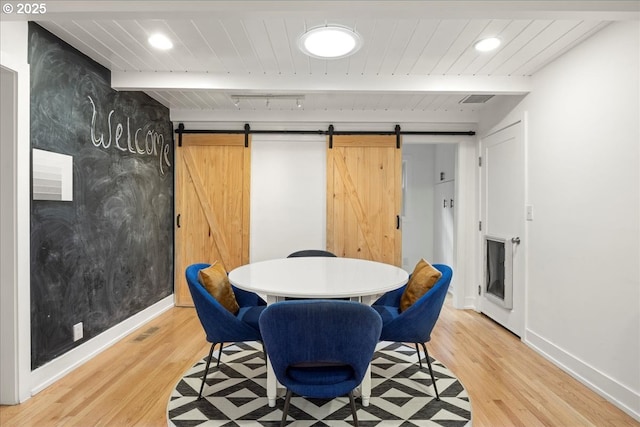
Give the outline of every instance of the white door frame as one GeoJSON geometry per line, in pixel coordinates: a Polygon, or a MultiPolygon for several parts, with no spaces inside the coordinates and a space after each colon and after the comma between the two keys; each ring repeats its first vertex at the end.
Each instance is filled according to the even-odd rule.
{"type": "Polygon", "coordinates": [[[17,306],[16,237],[15,229],[16,221],[15,209],[16,203],[15,168],[17,89],[17,74],[12,70],[0,66],[1,80],[1,108],[0,165],[0,271],[0,340],[2,344],[0,348],[0,403],[9,404],[18,403],[18,370],[16,306],[17,306]]]}
{"type": "MultiPolygon", "coordinates": [[[[14,87],[13,94],[14,102],[12,140],[6,148],[3,134],[2,149],[3,159],[6,152],[10,157],[9,167],[1,171],[2,181],[9,180],[11,189],[3,193],[0,202],[10,213],[10,218],[4,219],[2,225],[3,240],[0,244],[4,258],[5,252],[11,254],[10,260],[3,261],[0,282],[2,293],[1,322],[8,322],[7,327],[2,329],[2,347],[3,355],[0,370],[2,377],[1,404],[16,404],[30,398],[31,374],[30,292],[30,192],[29,188],[30,182],[30,91],[29,66],[26,61],[26,50],[24,59],[5,51],[0,51],[0,65],[7,77],[11,75],[14,87]],[[9,228],[8,233],[9,239],[4,239],[6,228],[9,228]]],[[[26,24],[24,29],[26,45],[26,24]]]]}

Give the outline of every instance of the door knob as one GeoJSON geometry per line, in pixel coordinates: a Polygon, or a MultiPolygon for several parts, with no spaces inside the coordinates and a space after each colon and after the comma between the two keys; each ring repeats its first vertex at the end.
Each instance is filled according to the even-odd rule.
{"type": "Polygon", "coordinates": [[[520,238],[518,237],[514,237],[511,239],[512,243],[516,244],[520,244],[520,238]]]}

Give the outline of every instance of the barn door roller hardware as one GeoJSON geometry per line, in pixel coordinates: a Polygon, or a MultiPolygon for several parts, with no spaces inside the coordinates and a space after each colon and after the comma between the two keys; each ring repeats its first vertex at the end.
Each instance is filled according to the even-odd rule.
{"type": "Polygon", "coordinates": [[[333,147],[333,141],[334,127],[333,125],[329,125],[328,129],[329,141],[329,148],[332,149],[333,147]]]}
{"type": "Polygon", "coordinates": [[[182,136],[185,130],[184,124],[182,123],[180,123],[176,132],[178,135],[178,146],[181,147],[182,147],[182,136]]]}

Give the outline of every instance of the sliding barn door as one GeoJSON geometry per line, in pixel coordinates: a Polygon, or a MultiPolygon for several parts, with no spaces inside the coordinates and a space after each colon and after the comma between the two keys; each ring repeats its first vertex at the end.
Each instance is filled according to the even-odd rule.
{"type": "Polygon", "coordinates": [[[182,146],[176,148],[176,216],[175,241],[176,245],[175,280],[175,290],[176,306],[191,306],[192,302],[185,277],[185,270],[188,265],[202,262],[211,263],[216,260],[223,263],[227,271],[249,262],[249,197],[250,175],[250,148],[245,146],[245,135],[185,134],[182,138],[182,146]]]}
{"type": "Polygon", "coordinates": [[[339,256],[372,260],[401,266],[401,231],[399,225],[399,220],[401,201],[401,150],[396,147],[396,136],[350,136],[333,136],[333,148],[329,147],[327,153],[327,249],[335,253],[339,256]]]}

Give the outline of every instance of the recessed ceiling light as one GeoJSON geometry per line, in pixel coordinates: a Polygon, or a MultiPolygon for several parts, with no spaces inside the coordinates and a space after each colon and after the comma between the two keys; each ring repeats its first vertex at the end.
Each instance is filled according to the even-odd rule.
{"type": "Polygon", "coordinates": [[[346,57],[358,51],[363,43],[359,34],[349,28],[333,25],[329,25],[311,29],[301,35],[298,41],[298,45],[302,52],[310,56],[322,59],[337,59],[346,57]]]}
{"type": "Polygon", "coordinates": [[[494,50],[501,45],[501,40],[496,37],[491,37],[489,38],[483,39],[475,43],[474,48],[478,51],[482,52],[486,52],[494,50]]]}
{"type": "Polygon", "coordinates": [[[172,48],[173,44],[169,38],[164,35],[160,33],[152,34],[148,39],[148,43],[155,48],[162,50],[167,50],[172,48]]]}

